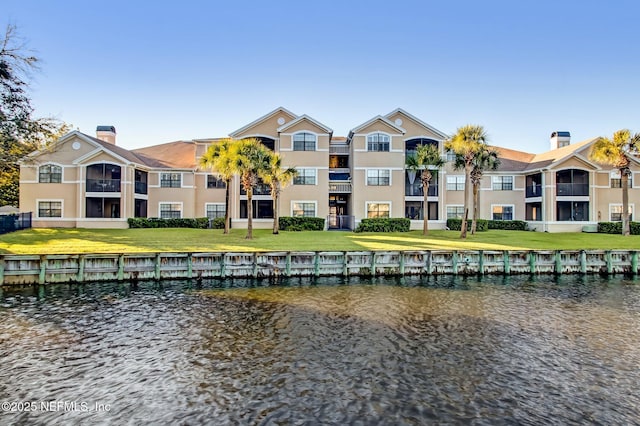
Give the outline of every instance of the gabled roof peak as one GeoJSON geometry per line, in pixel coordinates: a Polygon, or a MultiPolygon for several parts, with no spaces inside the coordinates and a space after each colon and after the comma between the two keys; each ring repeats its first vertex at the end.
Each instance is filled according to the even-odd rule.
{"type": "Polygon", "coordinates": [[[404,134],[406,131],[405,129],[397,125],[391,121],[387,118],[380,115],[378,115],[350,130],[349,135],[351,136],[364,128],[377,121],[381,121],[392,128],[396,129],[400,133],[404,134]]]}
{"type": "MultiPolygon", "coordinates": [[[[283,113],[287,115],[292,119],[299,117],[297,115],[281,106],[277,108],[262,116],[250,123],[240,128],[229,134],[232,138],[240,136],[243,133],[250,128],[258,124],[267,120],[275,115],[279,113],[283,113]]],[[[278,124],[282,125],[285,124],[284,122],[278,124]]]]}
{"type": "Polygon", "coordinates": [[[443,140],[447,139],[449,136],[442,132],[423,121],[401,108],[397,108],[385,115],[384,117],[388,118],[395,114],[399,113],[410,119],[418,124],[423,127],[429,130],[435,134],[443,140]]]}
{"type": "Polygon", "coordinates": [[[333,130],[327,126],[323,124],[309,116],[305,114],[302,115],[287,123],[286,123],[277,129],[278,132],[281,132],[301,122],[306,120],[312,123],[318,127],[322,129],[327,133],[332,134],[333,130]]]}

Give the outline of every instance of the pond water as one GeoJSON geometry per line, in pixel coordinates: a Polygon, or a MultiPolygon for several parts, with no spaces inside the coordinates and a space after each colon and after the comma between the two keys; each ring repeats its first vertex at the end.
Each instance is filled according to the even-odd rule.
{"type": "Polygon", "coordinates": [[[123,284],[113,283],[3,289],[0,305],[0,399],[3,403],[0,424],[69,423],[94,424],[436,424],[637,424],[640,414],[640,282],[610,277],[491,278],[414,277],[363,279],[320,278],[279,281],[210,281],[199,286],[186,282],[123,284]]]}

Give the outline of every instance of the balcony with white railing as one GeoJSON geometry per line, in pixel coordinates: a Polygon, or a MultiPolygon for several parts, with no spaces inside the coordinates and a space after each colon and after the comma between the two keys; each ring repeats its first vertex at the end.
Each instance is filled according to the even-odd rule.
{"type": "Polygon", "coordinates": [[[352,186],[351,181],[330,181],[329,184],[329,192],[332,193],[351,193],[352,191],[352,186]]]}
{"type": "Polygon", "coordinates": [[[330,145],[329,150],[329,154],[342,155],[349,155],[350,151],[349,150],[349,145],[345,145],[339,144],[341,145],[330,145]]]}

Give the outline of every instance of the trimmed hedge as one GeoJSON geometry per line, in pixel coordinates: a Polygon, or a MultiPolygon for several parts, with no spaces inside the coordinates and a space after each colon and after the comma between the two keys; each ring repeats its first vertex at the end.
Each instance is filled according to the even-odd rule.
{"type": "MultiPolygon", "coordinates": [[[[128,218],[129,228],[187,228],[208,229],[209,218],[203,217],[205,218],[173,218],[169,219],[153,218],[128,218]]],[[[224,224],[224,218],[223,220],[223,226],[224,224]]]]}
{"type": "Polygon", "coordinates": [[[279,218],[279,229],[285,231],[320,231],[324,230],[324,225],[325,219],[317,217],[302,217],[298,216],[296,217],[284,216],[279,218]]]}
{"type": "Polygon", "coordinates": [[[366,218],[361,220],[354,232],[408,232],[410,229],[410,219],[406,218],[366,218]]]}
{"type": "MultiPolygon", "coordinates": [[[[615,234],[622,234],[622,222],[598,222],[598,233],[615,234]]],[[[640,222],[630,222],[630,233],[633,235],[640,235],[640,222]]]]}
{"type": "MultiPolygon", "coordinates": [[[[461,231],[462,219],[454,219],[450,218],[452,219],[447,219],[447,226],[450,230],[461,231]]],[[[483,231],[487,231],[488,227],[488,221],[483,219],[477,219],[476,231],[480,232],[483,231]]],[[[466,229],[471,230],[472,220],[468,220],[467,223],[468,225],[466,229]]]]}
{"type": "Polygon", "coordinates": [[[528,230],[528,226],[525,221],[515,220],[488,220],[488,229],[514,230],[523,231],[528,230]]]}
{"type": "Polygon", "coordinates": [[[225,218],[223,217],[215,217],[211,222],[211,228],[214,229],[224,229],[225,225],[225,218]]]}

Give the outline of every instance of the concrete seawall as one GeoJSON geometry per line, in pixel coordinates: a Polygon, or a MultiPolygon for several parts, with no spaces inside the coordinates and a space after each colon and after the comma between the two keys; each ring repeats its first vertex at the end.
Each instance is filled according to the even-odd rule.
{"type": "Polygon", "coordinates": [[[628,250],[574,250],[548,251],[542,250],[502,251],[480,250],[457,251],[445,250],[425,251],[292,252],[224,253],[144,253],[110,254],[54,255],[0,255],[0,285],[9,285],[128,280],[194,279],[225,277],[325,276],[332,275],[355,276],[408,275],[502,275],[525,274],[638,274],[638,251],[628,250]]]}

